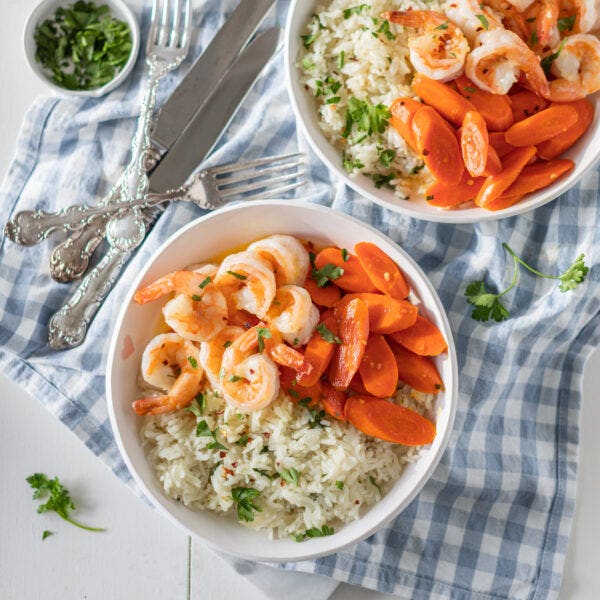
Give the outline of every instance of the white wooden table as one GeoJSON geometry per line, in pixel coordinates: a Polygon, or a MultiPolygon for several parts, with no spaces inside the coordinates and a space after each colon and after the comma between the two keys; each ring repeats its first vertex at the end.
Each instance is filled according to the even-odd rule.
{"type": "MultiPolygon", "coordinates": [[[[0,374],[0,597],[4,600],[56,599],[131,600],[138,598],[180,600],[188,599],[217,600],[240,598],[247,600],[266,600],[268,596],[207,549],[184,534],[131,494],[104,465],[89,452],[78,439],[36,402],[0,374]],[[88,533],[70,526],[54,515],[37,515],[25,477],[36,471],[59,474],[78,503],[77,515],[84,522],[108,527],[104,534],[88,533]],[[56,533],[42,543],[41,534],[47,529],[56,533]]],[[[565,572],[561,600],[596,600],[600,594],[600,555],[597,544],[600,534],[600,480],[597,476],[597,458],[600,454],[600,436],[595,432],[600,419],[600,404],[597,399],[600,382],[600,352],[596,352],[587,365],[584,383],[584,401],[579,489],[575,528],[565,572]]],[[[9,163],[22,116],[33,98],[46,91],[28,70],[21,50],[20,37],[24,22],[37,0],[2,0],[3,34],[0,38],[0,74],[0,176],[4,175],[9,163]]],[[[332,600],[383,600],[387,595],[341,585],[332,596],[332,600]]]]}

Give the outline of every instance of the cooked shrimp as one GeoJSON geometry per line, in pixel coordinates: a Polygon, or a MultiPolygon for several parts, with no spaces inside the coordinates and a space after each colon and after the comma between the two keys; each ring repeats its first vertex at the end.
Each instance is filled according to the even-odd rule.
{"type": "Polygon", "coordinates": [[[132,405],[134,411],[139,415],[154,414],[161,414],[176,411],[188,405],[198,392],[203,376],[203,370],[199,363],[199,353],[197,348],[194,344],[175,333],[160,334],[153,338],[145,348],[142,359],[142,375],[145,381],[167,393],[166,395],[148,397],[136,400],[132,405]]]}
{"type": "Polygon", "coordinates": [[[535,0],[507,0],[509,4],[515,8],[518,12],[522,12],[524,11],[532,5],[535,0]]]}
{"type": "Polygon", "coordinates": [[[183,337],[195,341],[207,341],[218,332],[227,324],[228,312],[227,303],[223,294],[214,284],[210,283],[210,276],[205,274],[209,271],[204,269],[200,271],[176,271],[168,274],[149,285],[139,289],[134,296],[134,301],[143,304],[157,299],[174,291],[178,293],[162,307],[166,323],[177,333],[183,337]]]}
{"type": "Polygon", "coordinates": [[[558,31],[557,24],[559,13],[559,4],[558,0],[541,0],[540,7],[536,21],[536,33],[539,46],[542,47],[550,45],[554,45],[561,39],[558,31]]]}
{"type": "Polygon", "coordinates": [[[600,7],[597,0],[561,0],[561,16],[567,16],[576,15],[576,21],[572,33],[586,33],[596,29],[598,25],[599,11],[600,7]]]}
{"type": "Polygon", "coordinates": [[[261,318],[265,318],[268,310],[275,296],[276,290],[275,277],[270,263],[254,252],[245,251],[227,256],[221,264],[215,278],[215,283],[233,300],[235,308],[247,311],[261,318]]]}
{"type": "Polygon", "coordinates": [[[219,374],[221,367],[222,358],[226,348],[232,344],[238,337],[244,333],[244,329],[236,326],[227,326],[217,334],[209,341],[200,343],[199,360],[209,381],[214,388],[219,389],[221,385],[219,374]]]}
{"type": "Polygon", "coordinates": [[[553,101],[566,102],[583,98],[590,94],[600,90],[600,40],[591,34],[575,34],[564,39],[562,49],[558,52],[559,48],[554,48],[554,53],[559,52],[552,65],[551,71],[558,78],[550,82],[550,96],[553,101]]]}
{"type": "Polygon", "coordinates": [[[241,335],[224,351],[221,365],[219,385],[227,402],[234,407],[246,411],[253,411],[263,408],[269,404],[276,398],[279,391],[279,372],[276,365],[266,352],[257,353],[258,339],[258,327],[254,327],[241,335]]]}
{"type": "Polygon", "coordinates": [[[514,33],[503,28],[494,28],[479,34],[476,39],[480,45],[472,50],[467,57],[465,72],[468,78],[480,88],[494,94],[506,94],[517,80],[522,72],[531,88],[540,95],[547,98],[549,94],[549,85],[538,58],[528,46],[514,33]]]}
{"type": "Polygon", "coordinates": [[[319,312],[312,302],[310,295],[306,289],[295,285],[287,285],[278,289],[274,300],[267,314],[267,320],[270,326],[278,331],[289,344],[296,345],[303,345],[307,343],[319,319],[319,312]]]}
{"type": "Polygon", "coordinates": [[[503,29],[502,23],[492,10],[484,6],[479,4],[478,0],[453,0],[445,6],[445,12],[448,18],[461,29],[468,40],[472,45],[476,44],[478,36],[483,32],[495,29],[503,29]]]}
{"type": "Polygon", "coordinates": [[[256,253],[271,264],[274,272],[277,286],[288,285],[302,285],[306,278],[310,264],[309,254],[299,240],[289,235],[273,235],[251,244],[247,250],[256,253]]]}
{"type": "Polygon", "coordinates": [[[433,79],[441,81],[448,81],[454,79],[462,74],[466,56],[469,51],[469,44],[462,31],[443,14],[436,11],[408,10],[406,11],[392,11],[384,13],[383,17],[391,22],[420,30],[420,34],[410,38],[408,42],[411,62],[416,71],[424,74],[433,79]]]}

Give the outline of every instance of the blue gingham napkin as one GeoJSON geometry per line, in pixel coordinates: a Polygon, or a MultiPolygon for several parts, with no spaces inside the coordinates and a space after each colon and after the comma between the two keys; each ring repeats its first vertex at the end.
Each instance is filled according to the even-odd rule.
{"type": "MultiPolygon", "coordinates": [[[[542,271],[561,273],[581,251],[592,266],[600,261],[600,221],[598,211],[598,170],[590,171],[576,187],[555,202],[523,216],[479,225],[446,225],[417,221],[377,207],[347,189],[312,156],[310,199],[349,213],[377,227],[405,248],[429,275],[448,313],[459,353],[460,397],[454,432],[440,464],[422,492],[392,524],[349,550],[316,561],[282,565],[284,569],[313,573],[417,600],[428,598],[494,600],[545,599],[557,596],[572,522],[576,486],[581,375],[586,357],[598,341],[599,270],[593,267],[585,284],[575,291],[562,295],[554,282],[523,274],[517,291],[506,298],[513,316],[501,324],[480,324],[472,320],[463,294],[467,282],[485,277],[488,284],[502,290],[510,278],[512,261],[500,247],[503,240],[542,271]]],[[[134,484],[114,445],[104,399],[104,371],[109,331],[129,283],[161,241],[202,212],[190,205],[171,206],[156,225],[96,317],[83,346],[58,354],[47,347],[46,323],[75,288],[54,283],[48,273],[49,243],[24,250],[0,238],[0,368],[47,406],[129,485],[134,484]]],[[[18,142],[15,159],[0,191],[0,222],[5,222],[14,211],[34,207],[49,210],[102,195],[112,184],[126,160],[140,98],[141,60],[127,84],[100,100],[38,99],[28,112],[18,142]]],[[[283,82],[283,62],[281,54],[272,61],[205,166],[307,148],[297,132],[283,82]]],[[[197,15],[192,58],[202,50],[235,5],[234,1],[207,0],[197,15]]],[[[187,66],[167,77],[158,98],[162,102],[187,66]]],[[[279,2],[274,20],[283,23],[288,2],[279,2]]],[[[252,566],[239,564],[239,570],[248,573],[252,566]]]]}

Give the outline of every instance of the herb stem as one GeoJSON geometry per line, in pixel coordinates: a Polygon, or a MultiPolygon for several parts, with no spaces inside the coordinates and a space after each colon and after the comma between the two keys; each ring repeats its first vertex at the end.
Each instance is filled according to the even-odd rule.
{"type": "Polygon", "coordinates": [[[561,278],[560,276],[555,276],[542,273],[529,265],[514,253],[514,251],[505,243],[503,243],[502,246],[513,258],[515,261],[515,267],[517,263],[518,263],[531,272],[536,275],[543,278],[551,279],[555,279],[557,280],[561,278]]]}
{"type": "Polygon", "coordinates": [[[101,532],[106,531],[106,529],[104,528],[98,528],[84,525],[66,516],[62,515],[58,513],[61,518],[73,525],[80,528],[88,531],[101,532]]]}

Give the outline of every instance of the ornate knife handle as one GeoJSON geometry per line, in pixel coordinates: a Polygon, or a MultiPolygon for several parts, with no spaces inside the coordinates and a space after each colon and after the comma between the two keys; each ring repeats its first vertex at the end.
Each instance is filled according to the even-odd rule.
{"type": "Polygon", "coordinates": [[[111,247],[100,263],[87,274],[72,297],[51,319],[49,325],[49,343],[52,348],[57,350],[70,348],[80,345],[85,338],[89,325],[111,289],[119,275],[122,268],[130,257],[131,252],[121,252],[111,247]]]}

